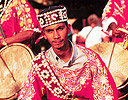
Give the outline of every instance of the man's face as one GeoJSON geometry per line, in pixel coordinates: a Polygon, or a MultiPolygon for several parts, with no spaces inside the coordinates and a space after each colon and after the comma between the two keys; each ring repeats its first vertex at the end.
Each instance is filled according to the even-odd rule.
{"type": "Polygon", "coordinates": [[[64,49],[65,46],[66,48],[66,45],[68,42],[67,34],[71,31],[70,30],[68,26],[67,27],[65,23],[58,23],[50,26],[45,27],[44,30],[44,38],[47,39],[48,39],[48,40],[51,45],[53,49],[64,49]]]}

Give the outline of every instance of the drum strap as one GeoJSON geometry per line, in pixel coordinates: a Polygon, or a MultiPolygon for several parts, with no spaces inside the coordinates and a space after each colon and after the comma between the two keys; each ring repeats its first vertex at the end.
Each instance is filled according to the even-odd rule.
{"type": "Polygon", "coordinates": [[[114,42],[113,46],[110,57],[108,65],[108,69],[109,69],[112,57],[114,50],[116,43],[116,36],[114,42]]]}
{"type": "Polygon", "coordinates": [[[7,38],[6,37],[3,31],[1,24],[0,25],[0,32],[3,39],[7,38]]]}
{"type": "Polygon", "coordinates": [[[41,59],[40,63],[42,63],[37,66],[37,64],[33,65],[38,68],[35,68],[35,70],[37,73],[39,77],[44,84],[54,95],[55,96],[57,96],[59,98],[68,99],[68,100],[73,97],[69,97],[71,96],[69,92],[65,90],[65,89],[60,83],[58,79],[52,69],[50,65],[49,64],[49,63],[46,58],[45,55],[45,54],[43,51],[41,54],[41,59]]]}
{"type": "Polygon", "coordinates": [[[89,35],[94,28],[93,26],[90,31],[88,33],[85,39],[85,47],[86,45],[86,41],[89,35]]]}

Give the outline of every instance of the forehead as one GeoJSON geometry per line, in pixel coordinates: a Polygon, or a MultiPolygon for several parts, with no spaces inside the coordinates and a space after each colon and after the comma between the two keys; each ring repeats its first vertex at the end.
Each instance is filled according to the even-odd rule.
{"type": "Polygon", "coordinates": [[[57,29],[55,28],[66,26],[66,24],[64,23],[59,23],[55,24],[45,27],[44,30],[51,29],[57,29]]]}

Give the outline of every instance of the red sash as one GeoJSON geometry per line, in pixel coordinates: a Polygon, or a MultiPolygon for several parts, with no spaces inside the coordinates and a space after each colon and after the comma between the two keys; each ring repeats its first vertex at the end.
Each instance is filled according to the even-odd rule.
{"type": "Polygon", "coordinates": [[[54,95],[55,96],[59,97],[57,98],[68,99],[72,99],[69,97],[72,97],[69,92],[64,89],[64,88],[60,83],[52,69],[50,65],[45,56],[45,52],[43,52],[39,54],[37,58],[38,58],[36,63],[34,64],[35,70],[37,73],[39,77],[44,84],[54,95]],[[38,66],[37,64],[38,62],[38,66]]]}

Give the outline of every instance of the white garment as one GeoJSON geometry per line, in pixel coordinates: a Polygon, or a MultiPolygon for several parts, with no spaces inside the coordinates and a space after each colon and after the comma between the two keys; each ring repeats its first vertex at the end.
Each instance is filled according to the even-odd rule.
{"type": "Polygon", "coordinates": [[[104,32],[102,32],[102,28],[100,26],[96,26],[92,29],[92,27],[91,26],[87,26],[82,29],[82,30],[79,32],[79,35],[85,38],[85,46],[88,47],[88,48],[94,45],[102,42],[102,40],[107,35],[104,32]],[[87,37],[87,35],[88,33],[90,34],[88,35],[88,37],[87,37]],[[93,30],[91,31],[91,29],[93,30]],[[86,39],[86,37],[88,38],[86,39]],[[91,31],[91,32],[90,31],[91,31]],[[90,33],[89,33],[90,32],[90,33]]]}
{"type": "Polygon", "coordinates": [[[109,18],[102,21],[102,26],[104,27],[102,27],[104,32],[107,32],[107,30],[110,24],[114,22],[114,23],[118,24],[117,23],[116,19],[115,19],[112,17],[109,18]]]}
{"type": "Polygon", "coordinates": [[[53,61],[55,65],[61,68],[67,69],[76,70],[84,66],[86,61],[87,61],[87,56],[86,58],[83,52],[80,52],[82,51],[75,46],[77,45],[75,45],[71,42],[70,42],[73,48],[72,56],[71,57],[69,61],[65,63],[64,61],[57,56],[53,50],[52,46],[49,50],[48,55],[48,56],[52,61],[52,63],[53,61]]]}
{"type": "Polygon", "coordinates": [[[76,38],[78,34],[77,33],[73,33],[72,36],[72,42],[76,44],[76,38]]]}

